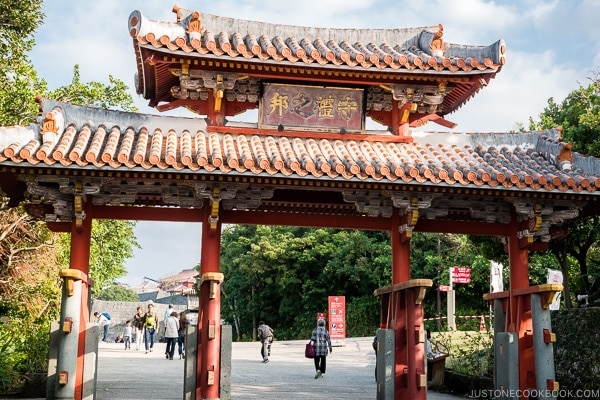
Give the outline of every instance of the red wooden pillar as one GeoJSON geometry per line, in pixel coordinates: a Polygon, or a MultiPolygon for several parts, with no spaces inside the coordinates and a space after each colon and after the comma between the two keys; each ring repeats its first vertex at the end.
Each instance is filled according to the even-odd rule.
{"type": "Polygon", "coordinates": [[[219,271],[221,227],[221,223],[213,218],[210,207],[205,207],[202,226],[202,237],[199,306],[198,333],[198,348],[196,386],[196,399],[218,399],[220,395],[219,391],[220,385],[221,338],[220,291],[220,284],[224,277],[219,271]]]}
{"type": "Polygon", "coordinates": [[[510,278],[509,285],[508,314],[506,332],[514,332],[518,338],[519,387],[520,390],[524,391],[529,388],[535,387],[535,368],[533,344],[531,340],[533,327],[529,296],[518,296],[519,290],[529,288],[528,269],[528,248],[526,240],[519,238],[519,233],[520,227],[514,215],[508,242],[509,264],[509,274],[510,278]]]}
{"type": "Polygon", "coordinates": [[[392,285],[398,283],[410,280],[410,233],[400,231],[404,219],[400,217],[396,208],[394,208],[391,238],[392,264],[392,285]]]}
{"type": "Polygon", "coordinates": [[[57,398],[71,398],[79,400],[83,398],[83,387],[86,381],[84,377],[85,367],[84,359],[86,352],[85,342],[87,325],[89,317],[89,284],[88,280],[92,217],[83,218],[84,214],[76,211],[76,216],[71,225],[70,262],[70,269],[61,271],[61,276],[64,280],[61,307],[60,334],[58,342],[57,379],[55,387],[55,394],[57,398]]]}
{"type": "MultiPolygon", "coordinates": [[[[409,210],[404,216],[400,216],[395,208],[392,225],[392,285],[391,302],[392,322],[395,338],[395,362],[394,399],[403,399],[408,398],[418,400],[426,400],[426,379],[424,373],[424,335],[422,301],[425,289],[419,286],[425,282],[410,280],[410,241],[412,230],[407,227],[413,211],[409,210]]],[[[426,285],[432,285],[428,281],[426,285]]]]}
{"type": "MultiPolygon", "coordinates": [[[[427,288],[432,286],[432,281],[428,279],[415,279],[395,284],[389,287],[377,289],[374,294],[381,297],[382,326],[394,330],[394,374],[393,379],[394,399],[413,399],[426,400],[425,352],[424,348],[425,338],[425,333],[423,325],[423,319],[422,302],[427,288]]],[[[387,391],[378,386],[378,393],[387,391]]]]}
{"type": "Polygon", "coordinates": [[[80,312],[79,336],[77,362],[77,370],[76,399],[81,399],[83,396],[84,372],[85,340],[88,320],[90,315],[89,304],[89,289],[87,277],[89,274],[89,265],[91,238],[92,218],[87,218],[83,220],[81,231],[77,229],[76,223],[74,223],[74,228],[71,234],[71,253],[70,268],[80,271],[84,274],[86,279],[82,280],[82,287],[80,303],[81,307],[80,312]]]}

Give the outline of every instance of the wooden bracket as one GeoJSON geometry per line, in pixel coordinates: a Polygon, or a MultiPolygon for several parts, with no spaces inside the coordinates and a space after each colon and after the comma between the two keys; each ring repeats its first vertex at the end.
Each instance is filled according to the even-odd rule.
{"type": "Polygon", "coordinates": [[[79,270],[73,269],[60,269],[59,275],[64,279],[66,292],[68,296],[72,296],[74,294],[74,290],[73,281],[80,280],[87,284],[87,274],[79,270]]]}
{"type": "Polygon", "coordinates": [[[220,187],[214,187],[213,192],[211,196],[211,213],[209,217],[209,221],[210,230],[214,231],[217,228],[219,216],[219,209],[221,196],[220,195],[220,187]]]}
{"type": "Polygon", "coordinates": [[[217,285],[221,283],[224,279],[224,275],[222,273],[214,272],[208,272],[201,275],[200,287],[206,282],[209,282],[209,299],[215,299],[217,293],[218,287],[217,285]]]}

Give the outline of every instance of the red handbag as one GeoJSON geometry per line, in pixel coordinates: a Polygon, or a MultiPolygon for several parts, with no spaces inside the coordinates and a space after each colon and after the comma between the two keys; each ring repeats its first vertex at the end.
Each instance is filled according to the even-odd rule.
{"type": "Polygon", "coordinates": [[[313,342],[308,342],[305,347],[305,357],[308,358],[314,358],[315,356],[315,349],[313,344],[311,343],[313,342]]]}

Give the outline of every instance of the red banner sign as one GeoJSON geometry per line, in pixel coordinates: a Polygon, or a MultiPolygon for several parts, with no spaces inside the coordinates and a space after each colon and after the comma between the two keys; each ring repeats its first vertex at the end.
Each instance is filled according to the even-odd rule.
{"type": "Polygon", "coordinates": [[[330,338],[334,340],[346,339],[345,309],[345,296],[328,296],[329,310],[329,328],[330,338]]]}
{"type": "Polygon", "coordinates": [[[443,291],[446,292],[450,291],[450,286],[448,285],[439,285],[439,291],[443,291]]]}
{"type": "Polygon", "coordinates": [[[471,268],[467,267],[454,267],[453,269],[452,278],[452,282],[454,283],[458,283],[467,284],[471,282],[471,268]]]}

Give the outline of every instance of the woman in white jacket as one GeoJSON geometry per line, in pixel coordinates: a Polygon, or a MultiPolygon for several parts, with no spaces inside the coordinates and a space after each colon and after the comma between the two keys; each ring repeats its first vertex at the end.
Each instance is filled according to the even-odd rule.
{"type": "Polygon", "coordinates": [[[166,321],[165,333],[166,345],[166,358],[173,361],[173,357],[178,337],[179,323],[178,312],[173,311],[166,321]]]}

